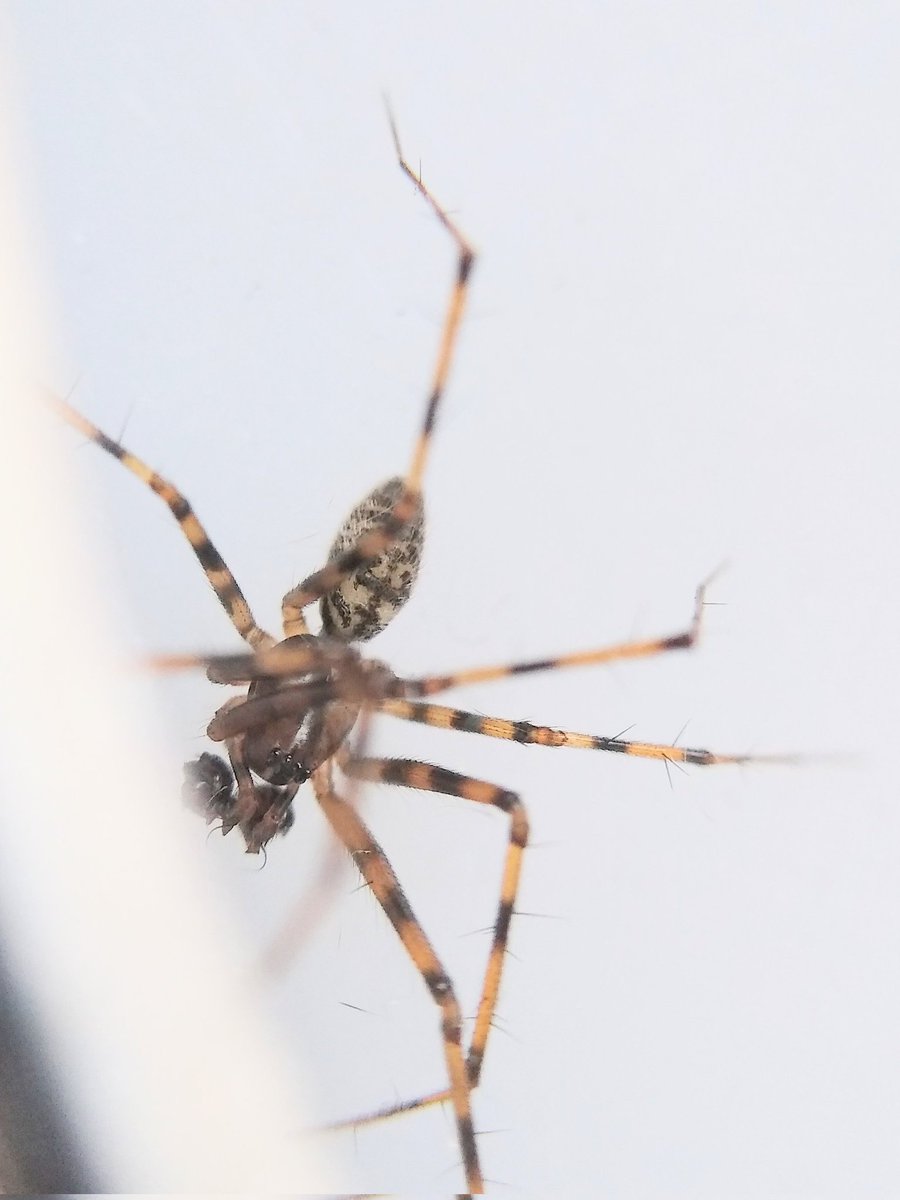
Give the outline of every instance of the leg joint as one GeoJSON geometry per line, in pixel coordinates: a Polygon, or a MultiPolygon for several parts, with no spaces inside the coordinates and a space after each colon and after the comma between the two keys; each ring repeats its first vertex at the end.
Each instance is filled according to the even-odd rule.
{"type": "Polygon", "coordinates": [[[443,1006],[446,1002],[455,1003],[455,997],[452,983],[446,972],[441,969],[427,970],[424,974],[426,984],[434,1000],[443,1006]]]}
{"type": "Polygon", "coordinates": [[[517,793],[510,791],[503,791],[496,800],[496,806],[509,815],[511,823],[510,832],[510,842],[523,849],[527,844],[529,835],[529,822],[524,804],[517,793]]]}

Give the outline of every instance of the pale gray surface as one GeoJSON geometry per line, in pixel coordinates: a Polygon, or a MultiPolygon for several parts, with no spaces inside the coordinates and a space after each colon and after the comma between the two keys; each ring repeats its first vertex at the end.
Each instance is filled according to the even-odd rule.
{"type": "MultiPolygon", "coordinates": [[[[452,263],[447,241],[394,165],[378,92],[389,90],[408,151],[484,253],[428,479],[430,537],[422,579],[409,609],[372,649],[408,672],[551,653],[681,627],[697,580],[727,557],[702,651],[654,663],[523,679],[452,697],[482,711],[586,730],[668,740],[690,719],[685,741],[719,749],[857,752],[846,764],[667,776],[656,765],[511,746],[383,722],[378,745],[522,788],[535,828],[520,908],[558,918],[518,920],[496,1034],[476,1107],[487,1174],[507,1188],[630,1197],[892,1194],[900,1191],[899,819],[892,756],[896,703],[898,271],[897,16],[894,6],[697,4],[424,6],[51,4],[10,5],[53,277],[69,343],[52,381],[112,433],[185,488],[265,624],[275,626],[281,593],[320,561],[343,514],[374,482],[402,467],[421,410],[452,263]]],[[[444,1078],[434,1013],[375,904],[345,870],[338,906],[273,1002],[287,1052],[306,1064],[328,1118],[436,1087],[444,1078]]],[[[472,1011],[487,936],[499,868],[504,826],[459,802],[373,788],[366,809],[472,1011]]],[[[108,568],[136,651],[233,647],[237,642],[165,511],[121,470],[72,444],[111,546],[108,568]]],[[[253,952],[318,868],[323,825],[308,795],[290,839],[273,848],[266,870],[197,827],[197,870],[221,876],[223,915],[253,952]]],[[[351,1187],[457,1190],[452,1123],[433,1112],[334,1143],[351,1187]]],[[[199,678],[159,683],[172,740],[171,802],[218,694],[199,678]]]]}

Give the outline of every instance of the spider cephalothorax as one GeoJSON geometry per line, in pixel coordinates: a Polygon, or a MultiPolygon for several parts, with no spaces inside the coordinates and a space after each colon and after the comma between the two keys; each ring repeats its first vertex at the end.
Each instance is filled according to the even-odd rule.
{"type": "Polygon", "coordinates": [[[352,645],[323,635],[295,634],[268,648],[249,664],[240,656],[220,660],[208,668],[208,677],[216,683],[250,683],[245,695],[231,698],[217,711],[206,730],[211,740],[225,743],[233,772],[222,759],[207,754],[185,766],[185,794],[193,809],[203,812],[209,822],[220,821],[225,833],[239,826],[249,852],[258,852],[270,838],[289,828],[291,805],[300,787],[341,749],[356,723],[363,703],[397,693],[397,681],[388,667],[376,660],[362,658],[352,645]]]}

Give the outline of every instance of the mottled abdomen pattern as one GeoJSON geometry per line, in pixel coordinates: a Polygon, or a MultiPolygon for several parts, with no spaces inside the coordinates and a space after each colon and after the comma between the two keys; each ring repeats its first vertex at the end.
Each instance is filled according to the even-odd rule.
{"type": "MultiPolygon", "coordinates": [[[[346,641],[367,641],[384,629],[408,599],[419,569],[424,539],[424,510],[420,496],[415,515],[397,538],[379,558],[349,575],[332,591],[326,594],[320,602],[324,634],[346,641]]],[[[383,523],[403,493],[403,479],[394,478],[376,488],[357,504],[343,523],[329,551],[330,560],[353,548],[363,536],[383,523]]]]}

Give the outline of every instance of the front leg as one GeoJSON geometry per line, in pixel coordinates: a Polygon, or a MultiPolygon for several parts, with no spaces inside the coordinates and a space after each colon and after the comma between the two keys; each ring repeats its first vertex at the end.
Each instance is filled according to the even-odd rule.
{"type": "Polygon", "coordinates": [[[223,822],[223,834],[238,826],[245,840],[247,853],[257,854],[274,836],[286,833],[293,823],[294,817],[291,805],[300,785],[299,780],[283,785],[275,785],[255,779],[245,761],[245,737],[239,736],[225,742],[234,775],[237,789],[232,815],[223,822]]]}

